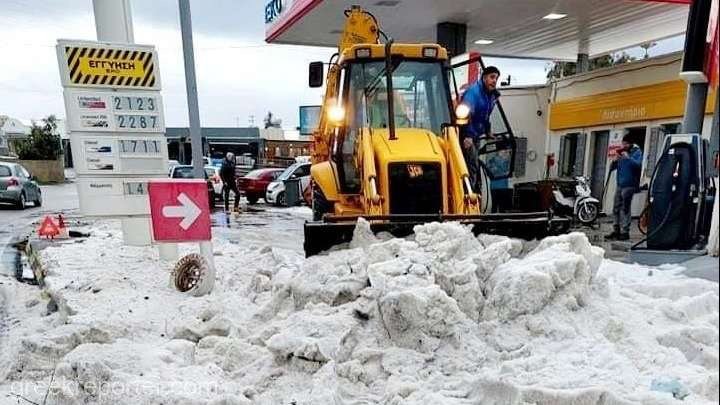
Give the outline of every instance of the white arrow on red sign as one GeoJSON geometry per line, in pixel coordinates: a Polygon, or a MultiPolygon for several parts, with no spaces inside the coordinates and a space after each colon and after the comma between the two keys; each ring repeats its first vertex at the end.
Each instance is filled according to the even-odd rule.
{"type": "Polygon", "coordinates": [[[177,206],[166,206],[162,208],[162,215],[168,218],[183,218],[179,225],[184,230],[188,230],[201,214],[202,210],[184,193],[180,193],[177,198],[181,205],[177,206]]]}

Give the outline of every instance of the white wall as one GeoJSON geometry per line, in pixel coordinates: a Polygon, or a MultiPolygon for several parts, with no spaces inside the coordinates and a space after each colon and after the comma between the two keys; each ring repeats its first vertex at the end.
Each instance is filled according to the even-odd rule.
{"type": "Polygon", "coordinates": [[[546,135],[547,131],[548,103],[550,92],[549,86],[531,86],[529,87],[512,87],[500,88],[501,94],[500,100],[505,111],[515,137],[524,137],[528,139],[528,152],[534,151],[536,156],[535,161],[526,161],[526,176],[513,178],[513,183],[538,180],[543,177],[544,173],[546,135]]]}

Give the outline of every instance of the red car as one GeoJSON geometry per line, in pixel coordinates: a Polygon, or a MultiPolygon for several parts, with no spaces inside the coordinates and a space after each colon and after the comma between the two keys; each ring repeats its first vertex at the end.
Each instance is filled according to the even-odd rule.
{"type": "Polygon", "coordinates": [[[264,198],[267,187],[271,182],[275,181],[280,174],[283,173],[284,169],[270,168],[253,170],[246,175],[238,179],[237,183],[239,191],[246,196],[247,199],[250,204],[255,204],[260,198],[264,198]]]}

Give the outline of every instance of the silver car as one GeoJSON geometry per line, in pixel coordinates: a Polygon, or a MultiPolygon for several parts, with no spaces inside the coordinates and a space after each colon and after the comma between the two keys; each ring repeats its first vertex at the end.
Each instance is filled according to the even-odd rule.
{"type": "Polygon", "coordinates": [[[10,203],[14,204],[17,208],[22,209],[26,207],[27,202],[33,202],[34,206],[38,207],[42,205],[42,199],[41,190],[37,183],[28,171],[21,165],[14,163],[0,162],[0,202],[10,203]]]}

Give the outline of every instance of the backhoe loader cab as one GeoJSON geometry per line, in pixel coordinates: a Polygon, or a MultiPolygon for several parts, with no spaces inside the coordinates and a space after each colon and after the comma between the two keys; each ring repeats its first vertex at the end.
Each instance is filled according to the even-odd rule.
{"type": "MultiPolygon", "coordinates": [[[[436,44],[394,44],[392,40],[379,44],[377,23],[371,15],[355,7],[346,13],[348,20],[336,54],[331,59],[325,82],[326,87],[319,125],[313,135],[312,196],[313,221],[305,224],[305,251],[309,256],[351,239],[356,220],[361,216],[370,221],[373,231],[388,231],[397,235],[410,234],[414,225],[426,222],[452,220],[472,224],[477,231],[511,234],[521,219],[529,226],[521,232],[530,237],[546,233],[551,222],[546,213],[506,217],[481,215],[481,191],[472,188],[459,139],[460,126],[468,121],[468,109],[453,100],[459,100],[446,50],[436,44]]],[[[486,141],[481,151],[487,163],[494,156],[506,159],[495,172],[489,171],[490,179],[506,178],[512,175],[512,161],[514,157],[514,141],[505,116],[501,114],[502,125],[497,125],[503,132],[486,141]]],[[[311,87],[319,87],[324,64],[316,62],[310,65],[309,83],[311,87]]]]}

